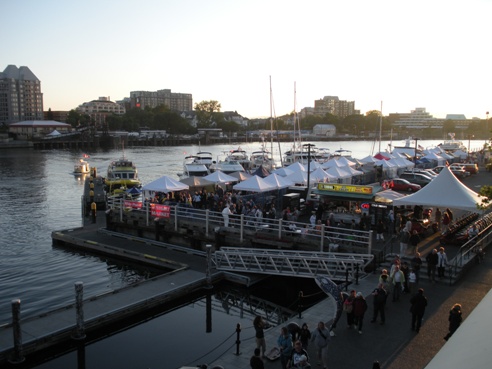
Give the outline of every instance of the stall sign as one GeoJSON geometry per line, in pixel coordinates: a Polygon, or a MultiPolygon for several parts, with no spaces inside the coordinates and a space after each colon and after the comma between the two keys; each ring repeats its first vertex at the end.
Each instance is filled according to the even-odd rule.
{"type": "Polygon", "coordinates": [[[385,209],[389,207],[386,205],[373,203],[372,205],[371,203],[371,207],[376,208],[385,208],[385,209]]]}
{"type": "Polygon", "coordinates": [[[124,202],[124,207],[128,209],[128,208],[135,209],[141,209],[142,207],[142,202],[138,201],[134,201],[126,200],[124,202]]]}
{"type": "Polygon", "coordinates": [[[330,191],[342,193],[352,193],[368,195],[372,195],[373,191],[373,187],[370,186],[354,185],[336,184],[318,183],[318,190],[325,191],[330,191]]]}
{"type": "Polygon", "coordinates": [[[151,204],[150,203],[151,211],[151,215],[154,216],[161,218],[169,218],[170,216],[170,207],[169,205],[151,204]]]}
{"type": "Polygon", "coordinates": [[[370,204],[368,203],[362,203],[360,207],[362,208],[360,209],[368,210],[370,208],[370,204]]]}

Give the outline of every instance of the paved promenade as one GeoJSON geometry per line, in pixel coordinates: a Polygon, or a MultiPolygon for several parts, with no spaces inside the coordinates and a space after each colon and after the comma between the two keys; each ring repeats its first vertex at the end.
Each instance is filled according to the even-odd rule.
{"type": "MultiPolygon", "coordinates": [[[[353,288],[361,292],[367,297],[368,307],[364,321],[363,334],[359,335],[356,330],[346,328],[346,317],[344,313],[335,331],[337,336],[332,337],[329,347],[329,368],[371,368],[374,360],[378,360],[384,369],[417,369],[425,367],[446,342],[443,337],[447,332],[449,311],[454,303],[461,303],[463,307],[463,317],[466,318],[492,287],[492,263],[486,256],[485,263],[477,265],[470,270],[464,280],[452,286],[442,282],[434,284],[423,282],[418,286],[423,288],[428,299],[428,305],[420,333],[411,332],[410,295],[405,295],[397,302],[392,302],[390,297],[387,304],[385,325],[370,322],[373,313],[372,298],[370,294],[377,284],[377,274],[372,274],[353,288]]],[[[235,348],[211,365],[220,365],[227,369],[250,369],[249,360],[255,349],[254,330],[250,329],[241,336],[241,355],[235,355],[235,348]]],[[[301,325],[305,322],[313,330],[319,321],[329,321],[334,315],[335,304],[333,298],[328,298],[302,314],[302,319],[296,318],[290,320],[301,325]]],[[[276,345],[280,327],[274,327],[266,331],[267,351],[276,345]]],[[[264,360],[265,368],[281,368],[280,360],[272,361],[264,360]]],[[[318,367],[314,348],[310,346],[308,350],[313,368],[318,367]]]]}

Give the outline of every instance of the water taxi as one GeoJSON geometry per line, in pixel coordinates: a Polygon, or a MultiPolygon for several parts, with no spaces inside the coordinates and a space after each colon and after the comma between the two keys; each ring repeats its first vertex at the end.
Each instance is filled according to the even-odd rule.
{"type": "Polygon", "coordinates": [[[79,159],[79,161],[74,165],[73,174],[76,176],[80,176],[91,173],[90,172],[90,167],[89,163],[85,160],[83,159],[79,159]]]}
{"type": "Polygon", "coordinates": [[[132,161],[124,157],[113,161],[109,164],[107,172],[107,176],[105,180],[105,183],[111,193],[116,189],[137,187],[141,187],[141,182],[138,177],[138,173],[137,169],[135,165],[132,161]]]}

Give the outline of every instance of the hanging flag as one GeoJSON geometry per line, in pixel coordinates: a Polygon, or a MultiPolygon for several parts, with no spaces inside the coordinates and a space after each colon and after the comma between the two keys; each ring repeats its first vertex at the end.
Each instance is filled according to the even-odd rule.
{"type": "Polygon", "coordinates": [[[89,155],[84,153],[83,156],[83,158],[90,158],[90,156],[89,155]]]}

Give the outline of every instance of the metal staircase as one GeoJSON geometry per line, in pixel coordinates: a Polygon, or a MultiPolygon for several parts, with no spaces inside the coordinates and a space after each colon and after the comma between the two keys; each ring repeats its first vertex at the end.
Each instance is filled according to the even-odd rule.
{"type": "Polygon", "coordinates": [[[293,251],[266,249],[236,248],[231,247],[223,247],[213,254],[213,262],[218,270],[276,275],[293,276],[311,278],[321,275],[329,278],[332,280],[339,280],[354,279],[356,271],[363,271],[364,267],[373,260],[373,254],[359,254],[341,253],[321,252],[293,251]]]}

